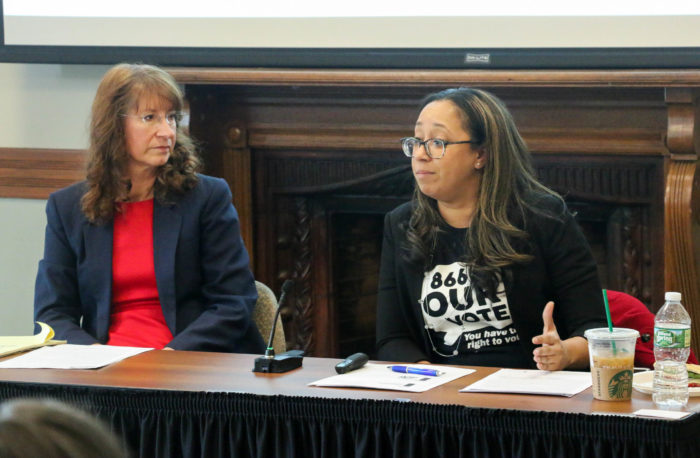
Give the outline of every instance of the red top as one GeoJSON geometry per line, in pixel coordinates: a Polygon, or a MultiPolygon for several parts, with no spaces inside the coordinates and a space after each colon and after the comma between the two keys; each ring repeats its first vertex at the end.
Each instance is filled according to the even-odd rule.
{"type": "Polygon", "coordinates": [[[122,212],[115,212],[113,236],[112,271],[112,308],[111,312],[108,345],[144,347],[163,349],[173,338],[172,334],[166,324],[158,295],[154,263],[153,236],[153,199],[121,204],[122,212]]]}

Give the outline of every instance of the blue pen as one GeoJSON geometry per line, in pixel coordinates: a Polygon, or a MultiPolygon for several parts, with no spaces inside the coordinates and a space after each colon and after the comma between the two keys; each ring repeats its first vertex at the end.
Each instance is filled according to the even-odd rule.
{"type": "Polygon", "coordinates": [[[400,365],[387,366],[394,372],[414,374],[420,375],[431,376],[438,376],[443,373],[439,371],[434,369],[419,368],[400,365]]]}

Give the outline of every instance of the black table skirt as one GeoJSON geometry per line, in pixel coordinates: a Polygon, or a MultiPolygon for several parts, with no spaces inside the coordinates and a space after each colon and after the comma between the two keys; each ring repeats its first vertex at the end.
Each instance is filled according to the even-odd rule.
{"type": "Polygon", "coordinates": [[[0,382],[0,400],[21,397],[48,397],[76,405],[97,415],[121,435],[135,456],[148,457],[313,457],[458,457],[467,456],[490,457],[530,456],[635,458],[640,457],[693,457],[700,451],[700,415],[696,414],[681,421],[671,421],[628,417],[475,408],[453,405],[431,405],[407,402],[254,395],[235,393],[179,392],[0,382]]]}

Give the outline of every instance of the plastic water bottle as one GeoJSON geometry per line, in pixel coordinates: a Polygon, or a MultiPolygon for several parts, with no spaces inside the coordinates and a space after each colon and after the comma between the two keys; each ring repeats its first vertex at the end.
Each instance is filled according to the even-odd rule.
{"type": "Polygon", "coordinates": [[[691,336],[690,332],[691,318],[681,304],[681,292],[665,292],[665,303],[656,315],[654,329],[654,352],[655,358],[653,388],[653,400],[659,408],[670,409],[679,409],[687,404],[689,395],[688,388],[688,377],[686,363],[690,353],[690,344],[691,336]]]}

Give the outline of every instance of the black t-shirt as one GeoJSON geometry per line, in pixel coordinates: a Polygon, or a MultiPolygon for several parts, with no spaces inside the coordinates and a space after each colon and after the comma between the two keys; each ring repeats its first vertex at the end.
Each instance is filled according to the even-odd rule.
{"type": "Polygon", "coordinates": [[[425,272],[419,301],[432,351],[431,359],[433,363],[510,367],[522,367],[522,354],[518,347],[519,336],[512,320],[503,282],[500,280],[496,291],[497,301],[492,301],[483,295],[479,289],[472,286],[468,267],[458,261],[464,257],[466,229],[457,229],[449,227],[440,231],[432,256],[432,266],[425,272]]]}

